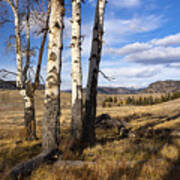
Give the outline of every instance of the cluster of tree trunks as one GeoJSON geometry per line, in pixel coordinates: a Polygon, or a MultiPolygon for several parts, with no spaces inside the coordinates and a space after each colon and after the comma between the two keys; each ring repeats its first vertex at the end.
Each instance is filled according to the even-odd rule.
{"type": "MultiPolygon", "coordinates": [[[[34,80],[28,78],[28,71],[30,70],[31,56],[30,18],[31,14],[31,0],[26,0],[25,15],[26,23],[25,27],[26,47],[26,60],[23,68],[22,45],[22,34],[20,18],[21,11],[19,3],[19,0],[12,1],[10,0],[5,0],[10,6],[14,15],[14,20],[16,43],[16,55],[17,69],[16,84],[20,92],[24,99],[24,118],[26,133],[26,140],[32,140],[37,139],[36,132],[36,127],[35,112],[34,99],[35,91],[39,84],[41,65],[44,48],[48,31],[49,29],[48,55],[47,72],[45,95],[45,110],[43,122],[43,147],[45,150],[57,147],[59,143],[60,130],[59,116],[60,118],[60,81],[62,57],[61,57],[63,45],[63,18],[65,10],[63,0],[51,0],[48,10],[46,24],[43,31],[44,33],[39,53],[39,56],[34,80]]],[[[72,41],[71,45],[72,51],[72,110],[71,133],[71,139],[78,142],[82,142],[88,145],[93,145],[96,139],[95,134],[96,102],[98,80],[99,68],[101,56],[103,37],[103,31],[104,19],[106,0],[97,0],[95,19],[92,38],[91,52],[89,62],[89,69],[87,85],[85,113],[83,117],[82,104],[82,79],[81,56],[81,0],[72,0],[72,41]]]]}
{"type": "MultiPolygon", "coordinates": [[[[36,123],[35,118],[34,97],[35,91],[39,84],[42,57],[47,34],[49,29],[48,52],[48,57],[46,78],[45,99],[45,107],[43,121],[42,142],[43,152],[39,155],[28,161],[20,164],[16,167],[12,169],[10,173],[11,177],[17,177],[20,175],[25,176],[30,173],[30,172],[48,159],[52,157],[58,148],[60,141],[60,111],[61,113],[60,103],[61,67],[62,61],[63,37],[63,33],[64,25],[63,21],[65,9],[64,4],[64,0],[51,0],[49,3],[48,13],[43,38],[40,49],[35,79],[33,84],[32,80],[27,78],[27,73],[30,66],[30,21],[29,23],[30,15],[30,1],[27,0],[26,33],[26,61],[24,70],[22,66],[22,51],[19,16],[20,16],[19,9],[18,0],[15,0],[15,4],[10,0],[6,0],[12,8],[14,14],[16,39],[17,76],[17,86],[24,98],[25,107],[24,114],[26,133],[26,139],[31,140],[36,139],[36,123]]],[[[94,145],[96,140],[95,129],[97,124],[96,120],[97,92],[99,68],[100,64],[102,48],[104,19],[106,0],[97,0],[95,19],[93,30],[91,50],[89,61],[89,71],[87,85],[86,99],[85,112],[84,117],[82,111],[82,79],[81,56],[81,0],[72,0],[72,41],[71,45],[72,51],[72,107],[71,138],[76,143],[81,143],[85,145],[94,145]]]]}
{"type": "Polygon", "coordinates": [[[39,53],[38,61],[35,76],[34,82],[30,79],[29,79],[27,74],[30,69],[31,57],[31,53],[30,55],[31,49],[30,25],[31,5],[31,1],[29,0],[26,1],[25,14],[26,23],[25,27],[26,41],[26,58],[24,68],[23,65],[23,60],[22,53],[23,49],[22,44],[22,32],[21,28],[22,24],[20,21],[21,9],[20,10],[19,0],[12,1],[10,0],[5,0],[10,6],[14,15],[15,36],[16,48],[16,62],[17,66],[16,81],[16,85],[24,99],[24,122],[26,133],[26,140],[33,140],[37,139],[36,132],[36,126],[35,111],[34,98],[35,92],[39,85],[40,77],[41,65],[44,48],[47,37],[49,21],[50,5],[48,8],[47,17],[44,30],[43,32],[43,36],[39,53]]]}

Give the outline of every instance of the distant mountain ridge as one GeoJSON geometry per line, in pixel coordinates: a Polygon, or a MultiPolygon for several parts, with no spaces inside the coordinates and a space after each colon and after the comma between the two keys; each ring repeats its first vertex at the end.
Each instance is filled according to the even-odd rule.
{"type": "Polygon", "coordinates": [[[167,80],[165,81],[158,81],[151,84],[146,88],[143,90],[141,91],[144,93],[164,93],[175,92],[180,91],[180,81],[167,80]]]}
{"type": "MultiPolygon", "coordinates": [[[[5,81],[1,79],[0,80],[0,89],[9,90],[16,90],[17,89],[16,85],[16,81],[5,81]]],[[[40,84],[42,85],[39,85],[38,89],[40,90],[44,89],[44,85],[40,84]]]]}
{"type": "Polygon", "coordinates": [[[16,90],[17,89],[16,86],[16,82],[14,81],[5,81],[0,79],[0,89],[5,89],[12,90],[16,90]]]}
{"type": "MultiPolygon", "coordinates": [[[[139,89],[123,87],[98,87],[98,93],[103,94],[130,94],[147,93],[164,93],[180,91],[180,81],[168,80],[164,81],[158,81],[150,84],[147,88],[139,89]]],[[[16,88],[16,82],[14,81],[4,81],[0,79],[0,89],[15,90],[16,88]]],[[[37,89],[44,89],[44,85],[39,85],[41,86],[37,89]]],[[[71,90],[64,90],[64,92],[68,92],[71,93],[71,90]]],[[[85,92],[85,89],[82,90],[85,92]]]]}
{"type": "Polygon", "coordinates": [[[113,87],[115,88],[111,87],[98,87],[98,93],[105,94],[135,94],[139,93],[142,89],[137,89],[122,87],[113,87]]]}

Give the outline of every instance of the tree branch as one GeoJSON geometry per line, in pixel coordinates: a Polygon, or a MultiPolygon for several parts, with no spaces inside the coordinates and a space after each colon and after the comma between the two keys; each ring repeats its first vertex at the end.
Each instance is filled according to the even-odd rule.
{"type": "Polygon", "coordinates": [[[30,5],[29,0],[28,0],[27,7],[26,23],[26,39],[27,43],[26,52],[26,62],[23,72],[24,81],[23,79],[23,86],[26,82],[27,78],[27,72],[29,68],[30,64],[30,21],[29,23],[30,17],[30,7],[29,7],[30,5]]]}
{"type": "Polygon", "coordinates": [[[46,22],[45,31],[43,36],[43,40],[42,40],[39,54],[37,67],[36,71],[35,80],[34,87],[34,91],[36,90],[39,85],[40,71],[41,71],[42,57],[44,52],[44,48],[47,36],[48,30],[49,21],[50,11],[50,4],[49,2],[48,8],[48,12],[46,22]]]}
{"type": "Polygon", "coordinates": [[[7,4],[8,2],[14,14],[18,12],[17,11],[16,9],[17,5],[16,8],[14,4],[13,1],[10,0],[6,0],[7,4]]]}
{"type": "Polygon", "coordinates": [[[105,73],[100,70],[99,69],[99,73],[107,80],[110,81],[115,80],[115,78],[107,76],[105,73]]]}

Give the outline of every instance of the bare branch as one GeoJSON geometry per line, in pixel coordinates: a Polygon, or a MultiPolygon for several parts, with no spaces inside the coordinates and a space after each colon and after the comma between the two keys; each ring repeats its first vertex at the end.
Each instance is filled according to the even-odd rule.
{"type": "Polygon", "coordinates": [[[18,13],[17,12],[16,6],[17,7],[13,2],[14,1],[8,0],[6,0],[7,4],[8,2],[14,14],[18,13]]]}
{"type": "Polygon", "coordinates": [[[26,23],[26,39],[27,43],[26,48],[26,62],[23,72],[24,81],[23,79],[24,82],[23,83],[24,85],[27,79],[27,72],[30,65],[30,21],[29,23],[30,15],[29,0],[28,0],[27,7],[26,23]]]}
{"type": "Polygon", "coordinates": [[[99,71],[99,72],[103,77],[104,78],[109,81],[115,80],[115,78],[107,76],[105,73],[100,70],[99,71]]]}
{"type": "Polygon", "coordinates": [[[6,23],[11,23],[12,21],[8,19],[2,19],[0,22],[0,26],[4,25],[6,23]]]}
{"type": "Polygon", "coordinates": [[[50,11],[50,4],[49,2],[48,8],[48,12],[47,16],[45,29],[46,29],[43,36],[43,40],[42,40],[39,54],[37,67],[36,71],[35,80],[34,87],[34,91],[36,90],[39,85],[39,80],[41,68],[42,61],[42,57],[44,52],[44,48],[47,36],[48,30],[49,21],[50,11]]]}

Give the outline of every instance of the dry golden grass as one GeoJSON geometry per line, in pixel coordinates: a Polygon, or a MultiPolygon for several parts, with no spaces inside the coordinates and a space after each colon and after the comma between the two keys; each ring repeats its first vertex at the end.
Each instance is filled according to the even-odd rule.
{"type": "MultiPolygon", "coordinates": [[[[96,130],[97,136],[97,145],[91,148],[86,148],[80,156],[78,156],[66,151],[66,142],[69,135],[69,131],[71,116],[70,105],[71,107],[71,95],[67,93],[62,93],[62,99],[61,104],[62,108],[61,125],[61,135],[62,139],[60,148],[64,153],[64,159],[76,159],[87,162],[93,162],[93,163],[80,166],[61,166],[56,163],[43,165],[35,171],[26,179],[33,180],[62,180],[60,179],[67,180],[94,180],[98,179],[109,180],[120,180],[132,180],[136,179],[141,180],[178,180],[180,176],[180,133],[178,129],[180,130],[180,99],[152,106],[128,106],[105,108],[101,107],[102,101],[107,97],[104,95],[98,95],[98,105],[97,114],[107,113],[113,117],[116,117],[128,120],[128,127],[135,131],[140,132],[147,129],[158,130],[163,130],[167,128],[172,129],[173,133],[168,131],[163,134],[155,134],[149,138],[142,135],[131,138],[120,138],[115,129],[111,129],[107,130],[99,129],[96,130]]],[[[0,91],[0,177],[1,180],[11,168],[18,163],[28,159],[40,153],[41,151],[41,123],[43,115],[43,91],[38,91],[36,95],[36,114],[38,134],[40,140],[31,143],[24,141],[23,118],[23,100],[17,91],[0,91]]]]}

